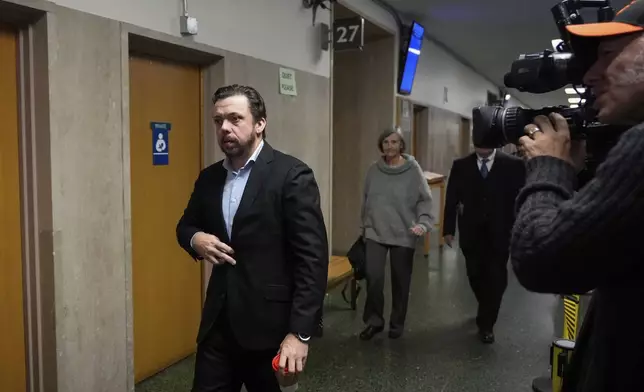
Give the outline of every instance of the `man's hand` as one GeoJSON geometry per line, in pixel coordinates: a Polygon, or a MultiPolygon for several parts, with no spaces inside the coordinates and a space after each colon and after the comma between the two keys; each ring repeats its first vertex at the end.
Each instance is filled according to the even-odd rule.
{"type": "Polygon", "coordinates": [[[194,235],[192,246],[194,250],[207,261],[215,265],[221,265],[227,263],[235,265],[236,261],[230,256],[235,252],[229,246],[222,242],[215,236],[207,233],[200,232],[194,235]]]}
{"type": "Polygon", "coordinates": [[[308,344],[301,342],[294,334],[288,334],[280,346],[280,357],[279,366],[282,371],[286,370],[292,374],[302,372],[306,363],[308,355],[308,344]]]}
{"type": "Polygon", "coordinates": [[[518,139],[524,154],[527,159],[531,159],[538,156],[550,156],[561,159],[570,163],[574,164],[571,154],[571,141],[569,128],[566,119],[558,113],[553,113],[548,117],[541,115],[535,117],[534,124],[530,124],[525,127],[525,133],[530,136],[524,136],[518,139]]]}
{"type": "Polygon", "coordinates": [[[454,236],[452,235],[445,235],[444,238],[445,243],[451,248],[454,240],[454,236]]]}
{"type": "Polygon", "coordinates": [[[520,137],[521,151],[528,160],[537,156],[552,156],[566,161],[573,165],[578,172],[584,168],[586,156],[586,144],[585,140],[571,140],[569,129],[567,122],[562,116],[556,113],[552,113],[549,118],[542,116],[535,117],[535,124],[530,124],[525,127],[525,131],[529,136],[520,137]]]}

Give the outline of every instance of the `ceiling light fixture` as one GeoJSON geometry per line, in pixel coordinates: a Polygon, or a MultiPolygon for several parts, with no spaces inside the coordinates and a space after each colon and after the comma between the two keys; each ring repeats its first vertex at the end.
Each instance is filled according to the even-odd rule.
{"type": "Polygon", "coordinates": [[[569,98],[568,101],[569,103],[574,104],[579,104],[581,102],[581,98],[569,98]]]}
{"type": "Polygon", "coordinates": [[[581,87],[576,89],[574,88],[567,88],[565,89],[565,93],[569,95],[575,95],[584,94],[586,90],[585,88],[581,87]]]}

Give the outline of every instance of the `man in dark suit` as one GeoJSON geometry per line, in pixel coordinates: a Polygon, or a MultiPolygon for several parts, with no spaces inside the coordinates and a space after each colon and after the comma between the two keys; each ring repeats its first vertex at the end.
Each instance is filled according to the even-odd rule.
{"type": "Polygon", "coordinates": [[[266,111],[263,99],[255,88],[233,85],[218,89],[213,98],[213,117],[218,143],[227,158],[208,167],[200,173],[187,206],[177,226],[178,243],[195,259],[208,261],[214,265],[208,288],[197,340],[198,344],[193,387],[193,392],[240,391],[243,383],[249,392],[271,392],[280,390],[271,362],[279,350],[281,368],[293,373],[302,372],[307,358],[309,340],[316,330],[325,293],[329,262],[327,234],[320,206],[319,191],[312,170],[298,159],[275,150],[265,141],[266,111]]]}
{"type": "Polygon", "coordinates": [[[497,319],[504,292],[507,287],[507,263],[509,256],[509,243],[515,215],[514,210],[515,200],[525,181],[525,166],[523,160],[493,149],[475,148],[475,153],[454,161],[449,177],[444,214],[444,241],[451,247],[455,236],[457,217],[460,238],[459,243],[466,260],[467,275],[472,289],[478,302],[477,324],[481,340],[485,343],[494,343],[493,329],[497,319]]]}

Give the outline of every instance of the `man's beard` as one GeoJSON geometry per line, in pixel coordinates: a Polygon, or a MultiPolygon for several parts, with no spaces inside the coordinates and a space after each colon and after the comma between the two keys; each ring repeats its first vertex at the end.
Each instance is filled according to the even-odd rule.
{"type": "Polygon", "coordinates": [[[241,157],[248,153],[254,144],[257,139],[257,135],[253,132],[248,140],[248,141],[242,144],[237,139],[228,141],[232,142],[228,145],[222,141],[220,143],[220,147],[221,151],[225,154],[228,159],[232,159],[241,157]]]}

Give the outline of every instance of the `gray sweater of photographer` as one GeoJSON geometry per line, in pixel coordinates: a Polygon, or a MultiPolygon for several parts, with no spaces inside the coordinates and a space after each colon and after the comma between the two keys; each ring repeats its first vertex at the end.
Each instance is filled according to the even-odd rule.
{"type": "Polygon", "coordinates": [[[593,392],[642,390],[641,373],[644,362],[642,354],[644,339],[640,322],[633,322],[632,311],[641,312],[644,301],[644,249],[642,242],[644,215],[644,122],[625,132],[598,168],[593,179],[575,193],[577,181],[575,168],[566,161],[550,156],[538,156],[527,161],[527,182],[516,200],[517,215],[511,242],[511,262],[517,279],[524,287],[533,292],[563,294],[584,293],[593,290],[592,298],[575,345],[573,360],[568,367],[563,390],[593,392]],[[629,336],[629,344],[619,344],[620,339],[629,336]]]}
{"type": "Polygon", "coordinates": [[[433,229],[435,218],[432,214],[432,198],[429,186],[419,165],[412,156],[403,154],[405,161],[402,165],[394,167],[387,165],[381,158],[369,168],[365,181],[364,198],[362,208],[362,231],[365,238],[386,245],[415,248],[418,238],[409,231],[414,224],[422,224],[428,232],[433,229]]]}

